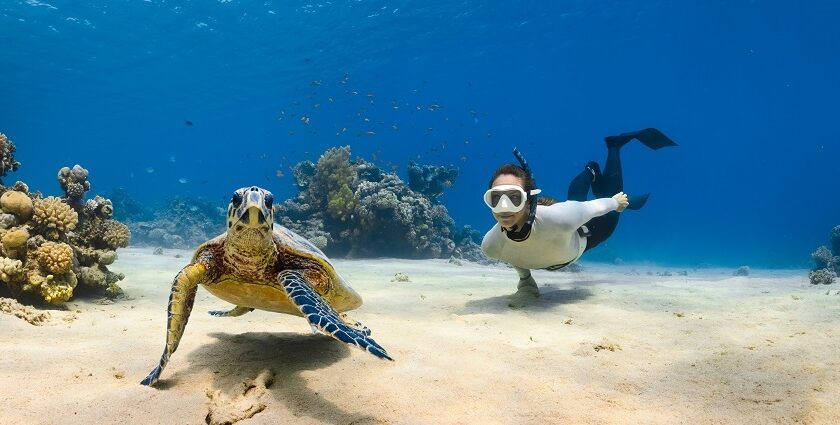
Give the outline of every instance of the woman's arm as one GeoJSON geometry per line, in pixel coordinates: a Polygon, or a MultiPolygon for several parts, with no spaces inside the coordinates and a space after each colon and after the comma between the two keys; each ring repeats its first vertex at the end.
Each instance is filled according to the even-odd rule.
{"type": "Polygon", "coordinates": [[[567,230],[575,230],[593,218],[597,217],[618,209],[620,205],[619,201],[614,198],[602,198],[583,202],[573,201],[566,201],[545,207],[545,214],[539,214],[547,224],[555,225],[567,230]]]}

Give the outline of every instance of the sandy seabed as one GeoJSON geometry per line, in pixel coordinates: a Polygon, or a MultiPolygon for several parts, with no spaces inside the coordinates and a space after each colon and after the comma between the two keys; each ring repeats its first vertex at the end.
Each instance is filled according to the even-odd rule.
{"type": "Polygon", "coordinates": [[[50,310],[47,322],[37,327],[12,314],[0,314],[0,424],[194,424],[236,422],[243,424],[317,423],[354,424],[567,424],[636,423],[687,424],[840,423],[840,286],[811,286],[806,271],[753,270],[751,277],[733,277],[730,269],[689,269],[687,275],[658,276],[665,268],[587,264],[583,273],[535,272],[543,296],[530,301],[510,296],[516,286],[516,274],[505,266],[456,265],[443,260],[384,260],[335,261],[337,268],[366,301],[352,316],[365,323],[396,361],[384,361],[325,336],[312,334],[304,318],[258,311],[236,318],[214,318],[205,311],[231,307],[202,289],[180,346],[154,389],[138,384],[156,364],[164,345],[165,311],[171,280],[192,253],[170,250],[155,256],[150,249],[121,249],[120,259],[112,268],[127,275],[122,284],[128,299],[116,301],[81,299],[71,301],[64,310],[50,310]],[[391,282],[396,272],[408,275],[410,282],[391,282]]]}

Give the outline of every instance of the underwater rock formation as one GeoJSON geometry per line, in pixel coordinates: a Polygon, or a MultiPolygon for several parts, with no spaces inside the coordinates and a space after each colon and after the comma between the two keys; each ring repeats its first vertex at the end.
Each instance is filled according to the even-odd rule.
{"type": "MultiPolygon", "coordinates": [[[[350,159],[350,148],[346,146],[327,150],[316,163],[304,160],[292,169],[299,195],[275,206],[275,217],[278,223],[306,237],[329,255],[355,258],[384,256],[410,258],[448,258],[452,256],[472,261],[487,261],[475,240],[475,232],[468,229],[459,233],[445,206],[436,203],[425,194],[412,189],[394,173],[388,173],[362,158],[350,159]]],[[[420,188],[430,194],[439,195],[447,184],[441,183],[444,175],[450,178],[449,187],[454,179],[451,172],[427,171],[435,176],[420,188]]],[[[434,169],[414,164],[420,170],[434,169]]]]}
{"type": "Polygon", "coordinates": [[[0,185],[3,184],[2,178],[6,176],[9,171],[15,172],[20,166],[20,162],[15,160],[14,155],[16,148],[12,141],[8,139],[6,135],[0,132],[0,185]]]}
{"type": "Polygon", "coordinates": [[[47,196],[30,192],[25,182],[18,182],[12,187],[0,187],[0,287],[19,299],[26,298],[43,301],[52,304],[62,304],[73,297],[80,281],[88,288],[111,296],[120,294],[121,290],[117,284],[125,276],[109,271],[106,266],[116,261],[116,249],[127,246],[131,235],[126,226],[112,219],[113,208],[108,200],[98,196],[84,203],[84,194],[90,187],[87,170],[76,164],[73,168],[65,167],[58,172],[59,183],[65,193],[63,197],[47,196]],[[95,278],[82,279],[84,268],[96,268],[101,273],[95,278]]]}
{"type": "Polygon", "coordinates": [[[169,200],[163,208],[154,212],[153,219],[143,221],[127,220],[128,226],[131,231],[133,244],[166,248],[194,249],[202,243],[224,232],[225,215],[226,211],[221,206],[202,198],[175,197],[169,200]]]}
{"type": "Polygon", "coordinates": [[[145,221],[150,220],[154,217],[151,212],[135,199],[131,197],[125,188],[119,187],[114,189],[108,194],[108,198],[111,202],[114,209],[114,218],[121,221],[145,221]]]}
{"type": "Polygon", "coordinates": [[[453,166],[445,167],[447,166],[421,165],[410,161],[407,170],[410,189],[427,196],[430,200],[435,200],[443,193],[445,189],[453,186],[456,178],[458,177],[458,169],[453,166]]]}
{"type": "Polygon", "coordinates": [[[833,283],[837,275],[840,274],[840,225],[833,227],[829,235],[830,249],[826,246],[820,246],[811,256],[814,266],[809,273],[809,278],[812,284],[829,284],[833,283]]]}

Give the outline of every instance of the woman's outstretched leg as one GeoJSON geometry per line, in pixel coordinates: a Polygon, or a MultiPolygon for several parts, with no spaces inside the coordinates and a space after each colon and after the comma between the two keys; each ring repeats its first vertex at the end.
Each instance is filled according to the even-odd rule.
{"type": "Polygon", "coordinates": [[[580,173],[571,181],[568,189],[567,200],[578,201],[582,202],[587,200],[592,183],[601,177],[600,168],[596,162],[592,161],[585,166],[584,170],[580,173]]]}

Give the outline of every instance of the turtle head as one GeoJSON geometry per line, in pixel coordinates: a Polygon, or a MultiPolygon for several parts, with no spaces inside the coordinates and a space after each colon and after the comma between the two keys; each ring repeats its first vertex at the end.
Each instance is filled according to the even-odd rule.
{"type": "Polygon", "coordinates": [[[241,235],[248,237],[270,237],[273,229],[273,196],[270,191],[254,186],[239,189],[234,192],[228,207],[227,220],[228,235],[235,237],[241,235]]]}

